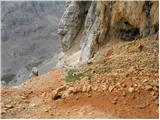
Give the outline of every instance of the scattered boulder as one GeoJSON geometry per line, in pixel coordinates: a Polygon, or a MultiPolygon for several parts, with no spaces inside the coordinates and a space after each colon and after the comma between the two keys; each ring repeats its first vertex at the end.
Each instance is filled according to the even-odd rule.
{"type": "Polygon", "coordinates": [[[52,99],[55,100],[62,98],[66,98],[67,97],[72,93],[74,94],[78,92],[78,91],[79,90],[74,87],[70,87],[67,89],[68,88],[64,85],[65,86],[62,86],[58,88],[52,92],[52,99]]]}
{"type": "Polygon", "coordinates": [[[87,97],[91,97],[91,94],[87,94],[87,97]]]}
{"type": "Polygon", "coordinates": [[[96,91],[98,88],[97,86],[93,87],[92,86],[92,90],[96,91]]]}
{"type": "Polygon", "coordinates": [[[37,104],[33,103],[32,102],[31,107],[35,107],[36,105],[37,104]]]}
{"type": "Polygon", "coordinates": [[[118,102],[113,100],[112,103],[114,104],[118,104],[116,103],[118,102]]]}
{"type": "Polygon", "coordinates": [[[5,105],[5,109],[6,108],[10,109],[13,108],[13,105],[5,105]]]}
{"type": "Polygon", "coordinates": [[[129,93],[133,93],[135,89],[133,87],[129,87],[128,90],[129,93]]]}
{"type": "Polygon", "coordinates": [[[122,87],[126,88],[128,86],[126,84],[122,84],[122,87]]]}
{"type": "Polygon", "coordinates": [[[124,96],[126,96],[126,92],[124,90],[122,93],[122,96],[126,97],[124,96]]]}
{"type": "Polygon", "coordinates": [[[112,99],[115,101],[117,101],[119,99],[116,97],[112,99]]]}
{"type": "Polygon", "coordinates": [[[87,88],[85,84],[82,89],[82,92],[86,92],[87,90],[87,88]]]}
{"type": "Polygon", "coordinates": [[[87,62],[88,65],[93,64],[93,62],[89,60],[87,62]]]}
{"type": "Polygon", "coordinates": [[[104,91],[108,90],[107,89],[106,85],[102,85],[102,90],[104,91]]]}
{"type": "Polygon", "coordinates": [[[78,89],[74,87],[70,87],[69,89],[68,87],[68,92],[71,93],[77,93],[79,90],[78,89]]]}
{"type": "Polygon", "coordinates": [[[30,72],[29,78],[31,78],[39,76],[39,72],[37,68],[35,67],[33,67],[31,73],[30,72]]]}
{"type": "Polygon", "coordinates": [[[62,96],[62,94],[60,94],[53,92],[52,95],[52,99],[55,100],[60,99],[62,96]]]}
{"type": "Polygon", "coordinates": [[[143,45],[139,45],[138,48],[140,53],[143,49],[145,47],[143,45]]]}
{"type": "Polygon", "coordinates": [[[77,100],[80,98],[77,96],[74,98],[77,100]]]}
{"type": "Polygon", "coordinates": [[[92,90],[92,89],[91,85],[88,85],[87,88],[86,92],[87,91],[88,92],[92,90]]]}
{"type": "Polygon", "coordinates": [[[147,91],[151,91],[153,89],[151,85],[146,85],[146,87],[145,87],[147,91]]]}
{"type": "Polygon", "coordinates": [[[65,91],[62,95],[62,99],[63,98],[69,97],[70,94],[69,91],[65,91]]]}
{"type": "Polygon", "coordinates": [[[109,92],[112,92],[115,87],[116,86],[109,86],[109,89],[108,87],[109,92]]]}
{"type": "Polygon", "coordinates": [[[1,110],[1,114],[4,114],[8,111],[5,110],[1,110]]]}

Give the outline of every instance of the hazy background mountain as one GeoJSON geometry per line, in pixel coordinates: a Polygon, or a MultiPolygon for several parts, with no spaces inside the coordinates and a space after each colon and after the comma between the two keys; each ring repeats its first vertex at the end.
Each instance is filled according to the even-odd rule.
{"type": "Polygon", "coordinates": [[[57,54],[59,51],[59,45],[57,33],[58,24],[64,10],[64,6],[65,2],[61,1],[30,1],[12,2],[2,1],[1,4],[1,38],[2,44],[1,51],[2,65],[2,81],[6,81],[10,85],[18,84],[22,82],[27,78],[30,71],[33,66],[38,66],[41,73],[51,68],[56,64],[57,60],[57,54]],[[13,80],[10,82],[8,81],[13,80]]]}

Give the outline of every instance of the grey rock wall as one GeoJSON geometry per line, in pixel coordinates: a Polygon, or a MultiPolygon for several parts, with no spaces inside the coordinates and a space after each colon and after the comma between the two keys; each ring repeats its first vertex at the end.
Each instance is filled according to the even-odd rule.
{"type": "Polygon", "coordinates": [[[158,19],[159,11],[158,13],[159,5],[158,1],[121,1],[123,2],[117,1],[89,1],[91,2],[83,1],[78,1],[76,2],[70,2],[66,4],[66,8],[60,23],[58,29],[63,50],[64,51],[66,52],[72,48],[74,42],[79,35],[82,34],[81,38],[80,40],[82,44],[78,45],[81,47],[80,63],[83,63],[92,58],[99,49],[102,46],[109,40],[113,38],[111,37],[116,37],[123,40],[133,40],[152,34],[154,34],[159,31],[159,23],[158,19]],[[77,16],[84,16],[79,18],[77,16]],[[79,6],[84,5],[81,7],[79,6]]]}
{"type": "MultiPolygon", "coordinates": [[[[5,75],[14,74],[18,77],[13,78],[15,79],[15,83],[20,83],[26,79],[28,78],[28,74],[29,74],[33,66],[38,66],[43,64],[43,62],[48,60],[55,56],[59,52],[60,44],[58,40],[57,31],[59,21],[64,11],[64,4],[66,2],[60,1],[61,2],[55,1],[24,1],[18,2],[6,1],[2,1],[1,4],[1,20],[2,28],[1,26],[2,54],[2,78],[4,74],[5,75]]],[[[57,61],[56,57],[52,62],[52,66],[45,68],[45,64],[43,69],[54,67],[57,61]]],[[[12,83],[14,83],[13,80],[12,83]]]]}

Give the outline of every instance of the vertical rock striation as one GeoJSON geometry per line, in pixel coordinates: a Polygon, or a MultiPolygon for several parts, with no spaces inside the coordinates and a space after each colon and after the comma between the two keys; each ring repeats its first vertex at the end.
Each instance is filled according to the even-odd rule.
{"type": "Polygon", "coordinates": [[[82,35],[80,40],[82,44],[79,45],[81,48],[80,58],[79,59],[82,64],[91,58],[92,58],[102,45],[104,45],[107,41],[113,37],[116,37],[125,40],[134,40],[158,32],[159,25],[158,14],[159,6],[158,1],[125,1],[122,2],[118,1],[93,1],[87,2],[82,1],[74,2],[76,1],[72,2],[66,3],[66,9],[63,15],[59,24],[58,34],[60,34],[63,51],[67,51],[71,48],[73,47],[73,42],[78,39],[76,39],[79,34],[81,34],[82,35]]]}

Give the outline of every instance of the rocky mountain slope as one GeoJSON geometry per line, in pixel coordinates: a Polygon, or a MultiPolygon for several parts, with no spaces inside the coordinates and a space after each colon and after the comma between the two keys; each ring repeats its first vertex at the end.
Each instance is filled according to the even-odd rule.
{"type": "Polygon", "coordinates": [[[149,119],[154,118],[158,119],[159,115],[159,63],[158,59],[159,43],[159,27],[158,14],[159,5],[157,1],[137,1],[133,2],[103,1],[74,1],[70,2],[66,2],[64,13],[59,23],[58,31],[63,51],[59,56],[57,67],[49,71],[48,73],[29,79],[22,84],[14,87],[6,87],[2,88],[2,98],[0,103],[2,107],[1,116],[3,118],[122,118],[145,118],[149,119]]]}
{"type": "Polygon", "coordinates": [[[133,40],[144,37],[151,34],[155,34],[159,29],[159,13],[158,15],[159,6],[158,1],[144,1],[136,2],[138,1],[133,2],[103,1],[98,2],[94,1],[81,1],[77,2],[69,2],[66,4],[65,11],[63,15],[59,24],[58,33],[61,38],[61,43],[63,50],[67,55],[61,56],[61,60],[59,64],[64,63],[72,64],[73,62],[69,60],[72,55],[77,54],[77,63],[84,63],[95,55],[100,48],[110,40],[114,39],[119,38],[123,40],[133,40]]]}
{"type": "MultiPolygon", "coordinates": [[[[12,81],[12,85],[16,82],[17,85],[27,79],[28,75],[32,68],[32,67],[41,65],[45,60],[45,65],[51,58],[52,60],[52,64],[50,64],[49,68],[44,66],[42,67],[46,70],[47,70],[55,65],[57,61],[57,55],[60,49],[58,39],[57,32],[58,24],[64,10],[64,3],[63,1],[59,2],[53,2],[55,1],[47,2],[40,1],[20,2],[2,1],[1,4],[1,23],[2,27],[1,31],[2,39],[2,75],[3,75],[7,76],[2,78],[10,80],[9,77],[16,76],[15,79],[16,81],[12,81]]],[[[44,72],[41,68],[40,71],[44,72]]]]}
{"type": "Polygon", "coordinates": [[[68,70],[60,68],[58,69],[52,70],[46,74],[30,79],[20,85],[15,87],[5,88],[2,89],[2,95],[1,104],[2,108],[1,112],[2,118],[135,118],[145,118],[149,119],[154,118],[158,119],[159,113],[159,104],[158,100],[159,96],[158,71],[159,66],[158,61],[158,35],[153,35],[131,42],[113,42],[109,42],[110,46],[105,46],[101,53],[107,55],[102,58],[92,63],[83,65],[79,68],[74,70],[68,70]],[[143,46],[142,51],[138,46],[143,46]],[[55,95],[55,91],[59,91],[57,95],[55,95]],[[72,74],[69,73],[72,71],[72,74]]]}

